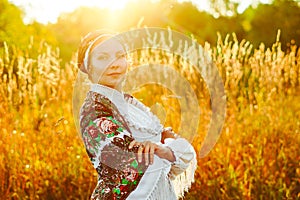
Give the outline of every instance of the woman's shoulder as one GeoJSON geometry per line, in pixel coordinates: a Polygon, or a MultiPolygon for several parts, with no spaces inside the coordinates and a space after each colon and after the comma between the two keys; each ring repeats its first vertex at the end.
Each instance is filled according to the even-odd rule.
{"type": "Polygon", "coordinates": [[[96,92],[92,91],[88,91],[86,98],[87,101],[90,101],[98,103],[103,103],[110,104],[112,103],[108,97],[103,94],[96,92]]]}
{"type": "Polygon", "coordinates": [[[129,94],[125,93],[124,96],[125,99],[127,103],[131,104],[141,109],[142,110],[146,111],[148,112],[149,110],[150,109],[139,100],[135,97],[129,94]]]}
{"type": "Polygon", "coordinates": [[[111,104],[113,103],[105,96],[101,94],[91,91],[90,90],[87,94],[85,99],[81,107],[80,112],[82,114],[91,113],[89,112],[105,111],[111,113],[111,110],[115,107],[111,104]]]}

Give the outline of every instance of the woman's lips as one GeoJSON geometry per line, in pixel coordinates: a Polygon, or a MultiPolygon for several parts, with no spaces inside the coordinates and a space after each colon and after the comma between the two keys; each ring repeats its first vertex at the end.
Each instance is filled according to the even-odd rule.
{"type": "Polygon", "coordinates": [[[106,76],[109,77],[113,77],[117,78],[118,77],[123,76],[124,73],[118,72],[115,72],[111,73],[107,73],[106,76]]]}
{"type": "Polygon", "coordinates": [[[108,75],[108,76],[121,75],[123,73],[110,73],[106,75],[108,75]]]}

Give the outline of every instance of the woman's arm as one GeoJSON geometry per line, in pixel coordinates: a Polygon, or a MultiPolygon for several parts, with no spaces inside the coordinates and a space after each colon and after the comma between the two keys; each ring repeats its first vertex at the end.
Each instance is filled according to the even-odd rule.
{"type": "Polygon", "coordinates": [[[130,143],[129,148],[130,149],[134,147],[138,147],[138,152],[137,154],[138,158],[138,162],[142,162],[144,156],[146,166],[147,165],[149,164],[153,164],[154,158],[154,154],[161,158],[168,160],[173,163],[176,159],[171,149],[167,147],[159,145],[156,144],[150,141],[138,142],[134,140],[130,143]]]}
{"type": "MultiPolygon", "coordinates": [[[[175,157],[174,153],[170,147],[158,145],[149,141],[142,142],[138,142],[134,140],[130,143],[129,148],[135,147],[134,146],[139,148],[138,153],[138,159],[140,163],[142,160],[143,155],[145,160],[146,165],[151,164],[153,163],[154,155],[155,154],[161,158],[165,159],[173,163],[174,162],[176,161],[176,157],[175,157]]],[[[173,131],[171,127],[167,127],[163,129],[161,137],[161,144],[165,144],[165,139],[172,138],[170,139],[175,139],[178,137],[177,136],[173,131]]]]}
{"type": "Polygon", "coordinates": [[[165,144],[165,139],[170,138],[174,138],[174,139],[176,138],[176,134],[174,133],[172,128],[171,127],[167,127],[163,129],[161,137],[161,143],[164,144],[165,144]]]}
{"type": "MultiPolygon", "coordinates": [[[[129,146],[129,148],[136,147],[138,148],[138,160],[141,161],[144,156],[145,160],[145,164],[153,163],[154,154],[171,162],[172,166],[171,171],[173,171],[175,176],[183,172],[194,159],[195,161],[196,155],[194,149],[190,143],[186,140],[177,136],[173,131],[171,127],[167,127],[162,130],[161,136],[161,143],[164,145],[158,145],[154,143],[148,141],[142,142],[133,141],[129,146]],[[173,170],[172,169],[177,169],[173,170]]],[[[130,95],[130,100],[129,102],[143,110],[147,113],[149,108],[136,99],[130,95]]]]}
{"type": "Polygon", "coordinates": [[[158,156],[171,162],[172,166],[169,175],[173,180],[177,176],[185,171],[190,165],[192,169],[192,173],[194,173],[197,164],[196,155],[195,151],[193,147],[186,139],[178,137],[174,133],[169,127],[162,132],[163,137],[162,141],[164,141],[163,145],[158,145],[150,141],[138,142],[134,140],[130,143],[129,148],[130,149],[134,147],[138,148],[138,161],[140,162],[144,159],[146,165],[153,163],[154,158],[154,154],[158,156]]]}

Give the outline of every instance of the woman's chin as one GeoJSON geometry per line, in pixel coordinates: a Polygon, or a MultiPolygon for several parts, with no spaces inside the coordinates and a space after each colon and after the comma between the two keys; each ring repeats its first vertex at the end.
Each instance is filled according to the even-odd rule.
{"type": "Polygon", "coordinates": [[[98,84],[103,85],[110,88],[119,90],[121,87],[121,83],[100,83],[98,84]]]}

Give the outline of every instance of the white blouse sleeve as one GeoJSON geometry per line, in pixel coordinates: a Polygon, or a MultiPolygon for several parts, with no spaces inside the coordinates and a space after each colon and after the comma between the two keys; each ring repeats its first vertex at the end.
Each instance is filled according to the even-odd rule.
{"type": "Polygon", "coordinates": [[[194,181],[194,177],[195,171],[197,167],[197,162],[196,155],[195,151],[193,147],[186,139],[182,138],[175,138],[177,139],[170,138],[166,138],[164,142],[165,142],[165,146],[169,147],[172,151],[176,159],[171,165],[171,168],[169,173],[169,177],[172,181],[176,192],[178,197],[179,197],[183,196],[185,191],[189,191],[188,190],[191,186],[191,185],[194,181]]]}

